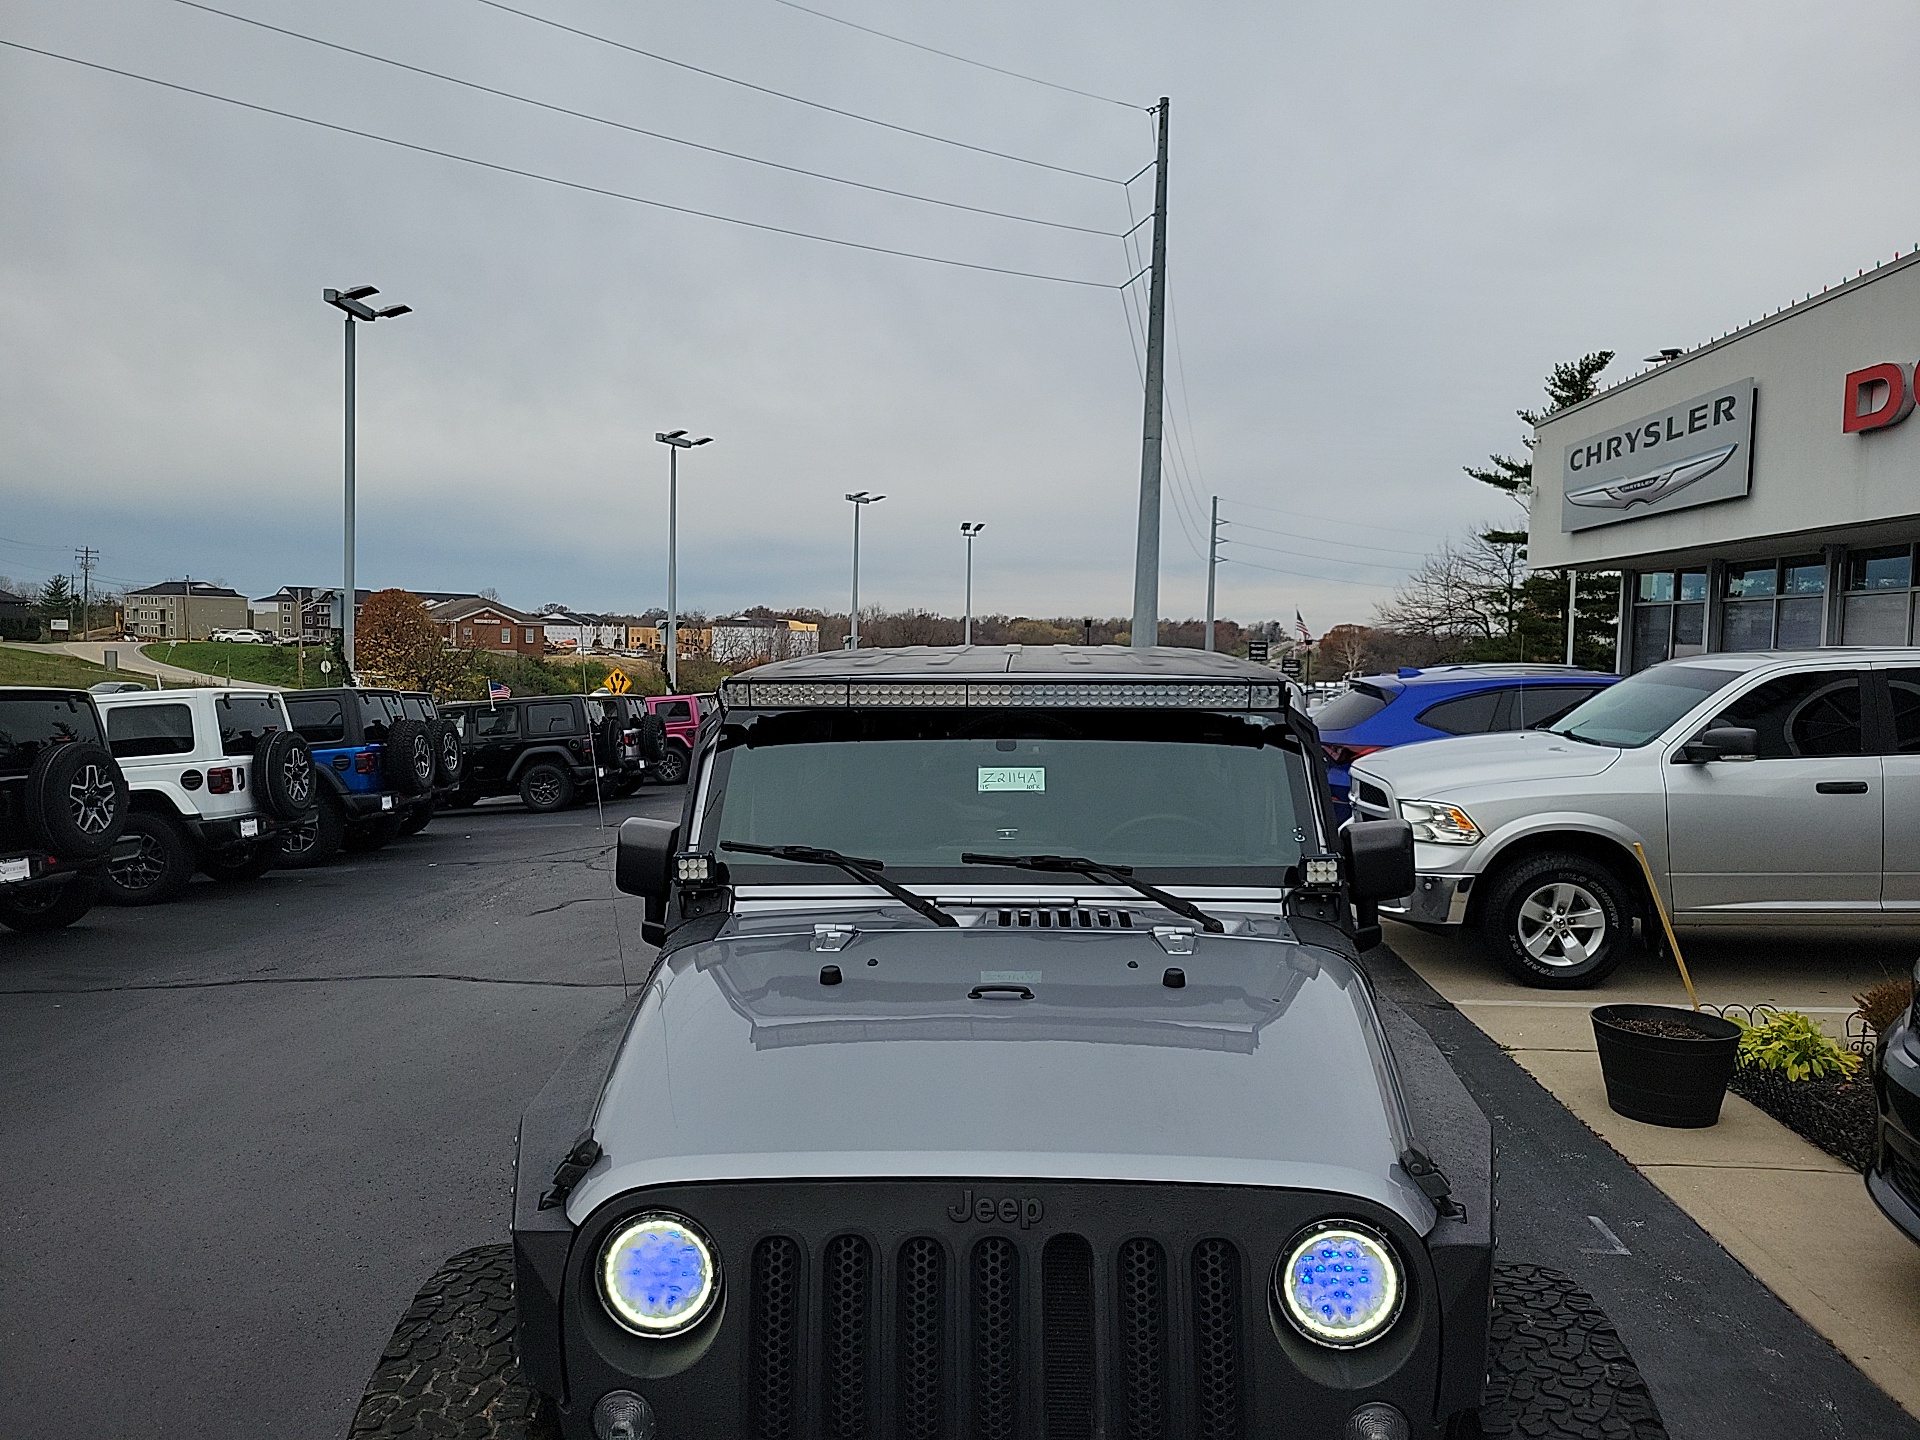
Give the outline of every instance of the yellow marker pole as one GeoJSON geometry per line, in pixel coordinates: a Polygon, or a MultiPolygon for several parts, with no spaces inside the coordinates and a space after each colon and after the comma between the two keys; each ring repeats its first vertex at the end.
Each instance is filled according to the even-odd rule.
{"type": "Polygon", "coordinates": [[[1694,1010],[1698,1012],[1701,1008],[1665,905],[1641,844],[1636,841],[1633,845],[1669,945],[1694,1010]]]}

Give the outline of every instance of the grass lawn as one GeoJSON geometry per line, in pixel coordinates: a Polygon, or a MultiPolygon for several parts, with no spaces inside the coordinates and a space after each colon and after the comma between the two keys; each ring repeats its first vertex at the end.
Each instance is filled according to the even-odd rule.
{"type": "MultiPolygon", "coordinates": [[[[297,647],[207,641],[170,643],[162,642],[142,646],[141,653],[149,659],[210,675],[291,688],[300,687],[299,653],[297,647]]],[[[318,667],[327,654],[316,646],[306,648],[305,688],[318,688],[341,681],[339,675],[323,676],[318,667]]]]}
{"type": "Polygon", "coordinates": [[[152,675],[125,669],[110,671],[102,666],[62,653],[9,645],[0,647],[0,684],[86,688],[103,680],[116,679],[138,681],[151,686],[154,682],[152,675]]]}

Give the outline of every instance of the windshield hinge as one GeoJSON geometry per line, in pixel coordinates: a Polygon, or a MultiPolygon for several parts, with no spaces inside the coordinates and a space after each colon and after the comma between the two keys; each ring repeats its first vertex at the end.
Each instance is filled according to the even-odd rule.
{"type": "Polygon", "coordinates": [[[1402,1166],[1441,1216],[1464,1218],[1465,1209],[1451,1199],[1450,1185],[1444,1173],[1423,1150],[1410,1146],[1400,1154],[1399,1159],[1402,1166]]]}
{"type": "Polygon", "coordinates": [[[836,924],[815,924],[811,948],[814,952],[835,953],[842,951],[850,945],[859,933],[856,927],[836,924]]]}
{"type": "Polygon", "coordinates": [[[562,1205],[573,1188],[579,1181],[604,1154],[602,1149],[589,1130],[581,1133],[555,1170],[552,1179],[552,1188],[539,1199],[538,1208],[544,1211],[562,1205]]]}

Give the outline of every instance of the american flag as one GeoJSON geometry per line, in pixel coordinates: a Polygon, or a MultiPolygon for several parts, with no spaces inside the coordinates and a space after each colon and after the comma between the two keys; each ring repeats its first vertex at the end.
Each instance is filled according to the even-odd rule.
{"type": "Polygon", "coordinates": [[[488,697],[490,701],[511,698],[511,688],[502,683],[491,679],[488,682],[488,697]]]}
{"type": "Polygon", "coordinates": [[[1312,645],[1312,636],[1300,612],[1296,609],[1296,632],[1302,645],[1312,645]]]}

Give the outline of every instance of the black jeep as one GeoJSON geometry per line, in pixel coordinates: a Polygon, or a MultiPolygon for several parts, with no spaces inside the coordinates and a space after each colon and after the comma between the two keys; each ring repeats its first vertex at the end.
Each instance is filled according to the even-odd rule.
{"type": "Polygon", "coordinates": [[[400,835],[414,834],[425,828],[436,808],[451,804],[465,768],[465,746],[457,726],[442,714],[435,699],[426,692],[402,691],[398,696],[405,716],[426,726],[435,761],[435,773],[432,794],[435,804],[416,808],[401,820],[400,835]]]}
{"type": "Polygon", "coordinates": [[[309,821],[291,827],[282,844],[284,865],[297,867],[320,864],[339,850],[368,851],[379,849],[401,833],[401,827],[423,809],[430,817],[438,768],[433,735],[426,721],[408,716],[398,691],[343,688],[287,692],[287,705],[294,727],[310,746],[319,783],[319,803],[309,821]]]}
{"type": "Polygon", "coordinates": [[[115,851],[130,807],[127,782],[104,741],[104,729],[92,697],[84,690],[0,687],[0,924],[18,931],[46,931],[69,925],[89,911],[98,895],[98,877],[115,851]]]}
{"type": "Polygon", "coordinates": [[[528,809],[544,814],[594,796],[596,785],[605,785],[610,794],[617,775],[623,723],[617,716],[609,716],[601,697],[562,695],[461,703],[445,707],[445,714],[459,730],[466,748],[464,773],[450,803],[464,808],[484,797],[517,794],[528,809]]]}

